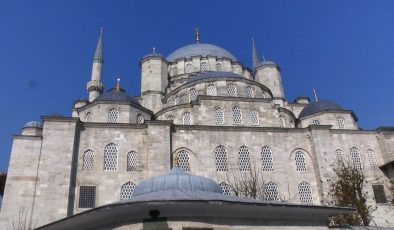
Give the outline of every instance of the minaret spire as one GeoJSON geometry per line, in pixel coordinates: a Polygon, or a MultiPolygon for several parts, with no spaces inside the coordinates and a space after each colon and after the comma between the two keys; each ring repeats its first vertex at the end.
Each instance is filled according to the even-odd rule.
{"type": "Polygon", "coordinates": [[[252,67],[253,69],[256,68],[259,63],[258,53],[257,52],[254,39],[252,36],[252,67]]]}
{"type": "Polygon", "coordinates": [[[315,102],[318,102],[318,97],[315,89],[313,89],[314,96],[315,100],[315,102]]]}
{"type": "Polygon", "coordinates": [[[103,32],[103,28],[101,27],[99,36],[94,56],[93,60],[92,69],[91,80],[89,81],[87,85],[87,89],[89,94],[89,101],[91,102],[100,95],[103,91],[103,84],[101,80],[102,76],[102,69],[104,60],[103,59],[103,38],[102,40],[103,32]]]}

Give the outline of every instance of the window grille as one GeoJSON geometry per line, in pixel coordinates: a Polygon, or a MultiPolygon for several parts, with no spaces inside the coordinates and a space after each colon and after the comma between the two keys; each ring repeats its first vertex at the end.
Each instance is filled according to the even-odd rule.
{"type": "Polygon", "coordinates": [[[227,85],[227,92],[229,97],[237,97],[237,92],[236,85],[232,83],[231,83],[227,85]]]}
{"type": "Polygon", "coordinates": [[[351,147],[350,153],[354,168],[358,170],[362,170],[363,166],[362,168],[362,163],[360,153],[358,149],[354,147],[352,149],[351,147]]]}
{"type": "Polygon", "coordinates": [[[384,186],[382,185],[372,185],[373,190],[374,194],[374,196],[376,203],[388,203],[387,198],[384,191],[384,186]]]}
{"type": "Polygon", "coordinates": [[[142,115],[141,114],[137,114],[137,124],[143,124],[144,123],[144,119],[142,115]]]}
{"type": "Polygon", "coordinates": [[[257,111],[256,110],[252,110],[250,113],[252,124],[253,125],[259,125],[259,115],[257,111]]]}
{"type": "Polygon", "coordinates": [[[336,120],[338,127],[338,129],[345,129],[345,121],[343,117],[337,117],[336,120]]]}
{"type": "Polygon", "coordinates": [[[177,67],[173,67],[172,70],[172,75],[177,75],[178,73],[178,68],[177,67]]]}
{"type": "Polygon", "coordinates": [[[197,93],[195,88],[191,88],[189,91],[189,102],[194,101],[197,99],[197,93]]]}
{"type": "Polygon", "coordinates": [[[185,73],[192,73],[193,71],[193,65],[191,64],[186,64],[185,69],[185,73]]]}
{"type": "Polygon", "coordinates": [[[94,167],[94,153],[93,151],[89,149],[90,150],[85,151],[83,157],[83,163],[82,170],[92,170],[94,167]]]}
{"type": "Polygon", "coordinates": [[[217,71],[222,71],[222,64],[221,63],[217,63],[216,65],[217,71]]]}
{"type": "Polygon", "coordinates": [[[272,151],[269,147],[265,146],[264,146],[261,151],[262,163],[262,170],[265,171],[272,171],[274,170],[273,163],[273,158],[272,151]]]}
{"type": "Polygon", "coordinates": [[[174,105],[178,105],[179,103],[179,99],[177,95],[174,100],[174,105]]]}
{"type": "Polygon", "coordinates": [[[121,200],[130,199],[132,196],[135,188],[135,184],[131,182],[128,182],[124,184],[121,187],[120,201],[121,200]]]}
{"type": "Polygon", "coordinates": [[[92,117],[92,113],[91,112],[87,112],[84,117],[84,121],[87,122],[91,122],[92,117]]]}
{"type": "Polygon", "coordinates": [[[108,113],[108,123],[118,123],[119,117],[119,111],[117,109],[113,108],[109,110],[108,113]]]}
{"type": "Polygon", "coordinates": [[[215,85],[213,84],[209,84],[207,87],[207,95],[210,96],[217,96],[217,90],[215,85]]]}
{"type": "Polygon", "coordinates": [[[96,187],[94,186],[80,186],[79,200],[79,204],[78,207],[81,208],[91,208],[95,207],[96,191],[96,187]]]}
{"type": "Polygon", "coordinates": [[[232,195],[232,191],[230,186],[226,183],[224,182],[222,182],[219,184],[222,189],[223,194],[226,195],[232,195]]]}
{"type": "Polygon", "coordinates": [[[115,171],[117,170],[118,160],[118,146],[112,143],[107,145],[106,145],[104,149],[104,171],[115,171]]]}
{"type": "Polygon", "coordinates": [[[216,113],[216,124],[224,124],[224,111],[222,109],[218,108],[215,113],[216,113]]]}
{"type": "Polygon", "coordinates": [[[296,169],[298,171],[306,171],[306,162],[304,153],[300,151],[298,151],[295,153],[295,157],[296,169]]]}
{"type": "Polygon", "coordinates": [[[137,171],[139,162],[139,156],[137,152],[133,151],[132,151],[127,154],[127,171],[137,171]]]}
{"type": "Polygon", "coordinates": [[[265,197],[266,201],[273,201],[273,202],[281,200],[279,198],[279,194],[278,187],[275,183],[271,182],[269,182],[265,185],[264,189],[265,197]]]}
{"type": "Polygon", "coordinates": [[[251,169],[250,159],[249,150],[246,146],[241,146],[239,149],[239,165],[240,171],[250,171],[251,169]]]}
{"type": "Polygon", "coordinates": [[[301,204],[305,204],[309,205],[313,204],[312,192],[311,185],[308,183],[304,181],[300,183],[298,187],[300,199],[301,204]]]}
{"type": "Polygon", "coordinates": [[[310,125],[320,125],[320,121],[318,120],[312,120],[310,123],[310,125]]]}
{"type": "Polygon", "coordinates": [[[337,149],[336,152],[336,156],[337,162],[342,163],[344,162],[344,154],[343,150],[339,149],[337,149]]]}
{"type": "Polygon", "coordinates": [[[190,125],[191,123],[191,114],[188,112],[186,112],[182,115],[183,125],[190,125]]]}
{"type": "Polygon", "coordinates": [[[182,150],[178,152],[176,156],[176,166],[180,167],[181,168],[185,171],[190,171],[189,158],[190,160],[188,152],[186,150],[182,150]]]}
{"type": "Polygon", "coordinates": [[[376,157],[376,156],[373,150],[369,149],[370,150],[367,150],[368,159],[370,164],[370,168],[373,170],[377,170],[378,168],[376,157]]]}
{"type": "Polygon", "coordinates": [[[279,117],[280,127],[285,128],[286,126],[285,118],[284,115],[280,114],[282,115],[279,115],[279,117]]]}
{"type": "Polygon", "coordinates": [[[248,96],[248,97],[253,98],[255,97],[254,89],[250,86],[246,88],[248,96]]]}
{"type": "Polygon", "coordinates": [[[200,69],[202,70],[200,71],[208,71],[209,69],[208,63],[204,62],[202,62],[201,65],[200,69]]]}
{"type": "Polygon", "coordinates": [[[225,147],[223,146],[219,146],[215,148],[215,152],[216,168],[217,171],[227,171],[227,152],[225,147]]]}
{"type": "Polygon", "coordinates": [[[242,124],[242,113],[240,108],[239,107],[235,107],[232,109],[233,115],[233,124],[238,125],[242,124]]]}

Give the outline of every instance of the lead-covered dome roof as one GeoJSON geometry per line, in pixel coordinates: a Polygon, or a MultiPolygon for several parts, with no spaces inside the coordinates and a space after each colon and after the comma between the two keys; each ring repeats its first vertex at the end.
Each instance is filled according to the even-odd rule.
{"type": "Polygon", "coordinates": [[[129,101],[133,102],[137,104],[141,104],[137,100],[128,94],[127,94],[125,90],[121,88],[120,88],[115,87],[110,89],[105,93],[104,93],[97,97],[94,101],[129,101]]]}
{"type": "Polygon", "coordinates": [[[168,61],[173,62],[177,59],[184,58],[189,58],[195,56],[204,56],[202,57],[211,56],[227,58],[228,58],[234,61],[238,61],[237,60],[234,55],[233,55],[228,51],[218,46],[210,44],[204,43],[195,43],[197,44],[192,44],[181,47],[171,53],[167,58],[168,61]]]}
{"type": "Polygon", "coordinates": [[[320,101],[316,101],[309,104],[302,110],[299,116],[299,118],[301,118],[314,114],[324,111],[331,110],[346,110],[334,102],[326,100],[318,100],[320,101]]]}
{"type": "Polygon", "coordinates": [[[31,127],[36,128],[42,128],[42,123],[38,121],[29,121],[31,122],[28,122],[22,127],[25,128],[31,127]]]}
{"type": "Polygon", "coordinates": [[[222,189],[217,183],[210,179],[205,177],[192,175],[183,171],[180,167],[175,167],[167,173],[163,175],[151,178],[143,181],[134,188],[133,196],[137,196],[150,193],[162,192],[175,191],[202,192],[206,192],[222,194],[222,189]]]}

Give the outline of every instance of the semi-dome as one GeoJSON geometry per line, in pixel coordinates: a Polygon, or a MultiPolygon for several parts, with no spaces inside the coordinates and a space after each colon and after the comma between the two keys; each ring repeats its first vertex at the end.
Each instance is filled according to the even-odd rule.
{"type": "Polygon", "coordinates": [[[177,59],[184,58],[189,58],[193,56],[204,56],[202,57],[211,56],[227,58],[228,58],[234,61],[238,61],[237,60],[234,55],[233,55],[228,51],[218,46],[210,44],[204,43],[195,43],[197,44],[192,44],[184,46],[176,50],[170,54],[167,58],[168,61],[173,62],[177,59]]]}
{"type": "Polygon", "coordinates": [[[309,104],[302,110],[299,116],[299,118],[301,118],[314,114],[324,111],[329,110],[344,110],[343,108],[334,102],[326,100],[318,100],[320,101],[316,101],[309,104]]]}
{"type": "Polygon", "coordinates": [[[42,128],[42,123],[38,121],[29,121],[31,122],[28,122],[22,127],[25,128],[31,127],[36,128],[42,128]]]}
{"type": "Polygon", "coordinates": [[[222,194],[222,189],[217,183],[210,179],[205,177],[192,175],[185,172],[180,167],[175,167],[167,173],[163,175],[151,178],[141,182],[141,183],[136,186],[132,196],[137,196],[145,194],[158,192],[179,191],[186,192],[184,191],[193,192],[206,192],[222,194]]]}
{"type": "Polygon", "coordinates": [[[105,93],[104,93],[97,97],[94,101],[131,101],[137,104],[140,104],[136,99],[131,96],[127,94],[125,90],[121,88],[119,88],[115,87],[110,89],[105,93]]]}

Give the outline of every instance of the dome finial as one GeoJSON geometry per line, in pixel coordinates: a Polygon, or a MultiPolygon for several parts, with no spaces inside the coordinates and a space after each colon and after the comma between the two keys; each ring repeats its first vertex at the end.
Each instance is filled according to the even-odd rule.
{"type": "Polygon", "coordinates": [[[199,29],[198,25],[195,29],[195,32],[196,44],[199,44],[200,40],[200,36],[199,29]]]}
{"type": "Polygon", "coordinates": [[[117,78],[116,90],[119,92],[121,88],[120,83],[120,78],[117,78]]]}
{"type": "Polygon", "coordinates": [[[316,102],[318,102],[318,99],[317,94],[315,89],[313,89],[314,97],[316,102]]]}

